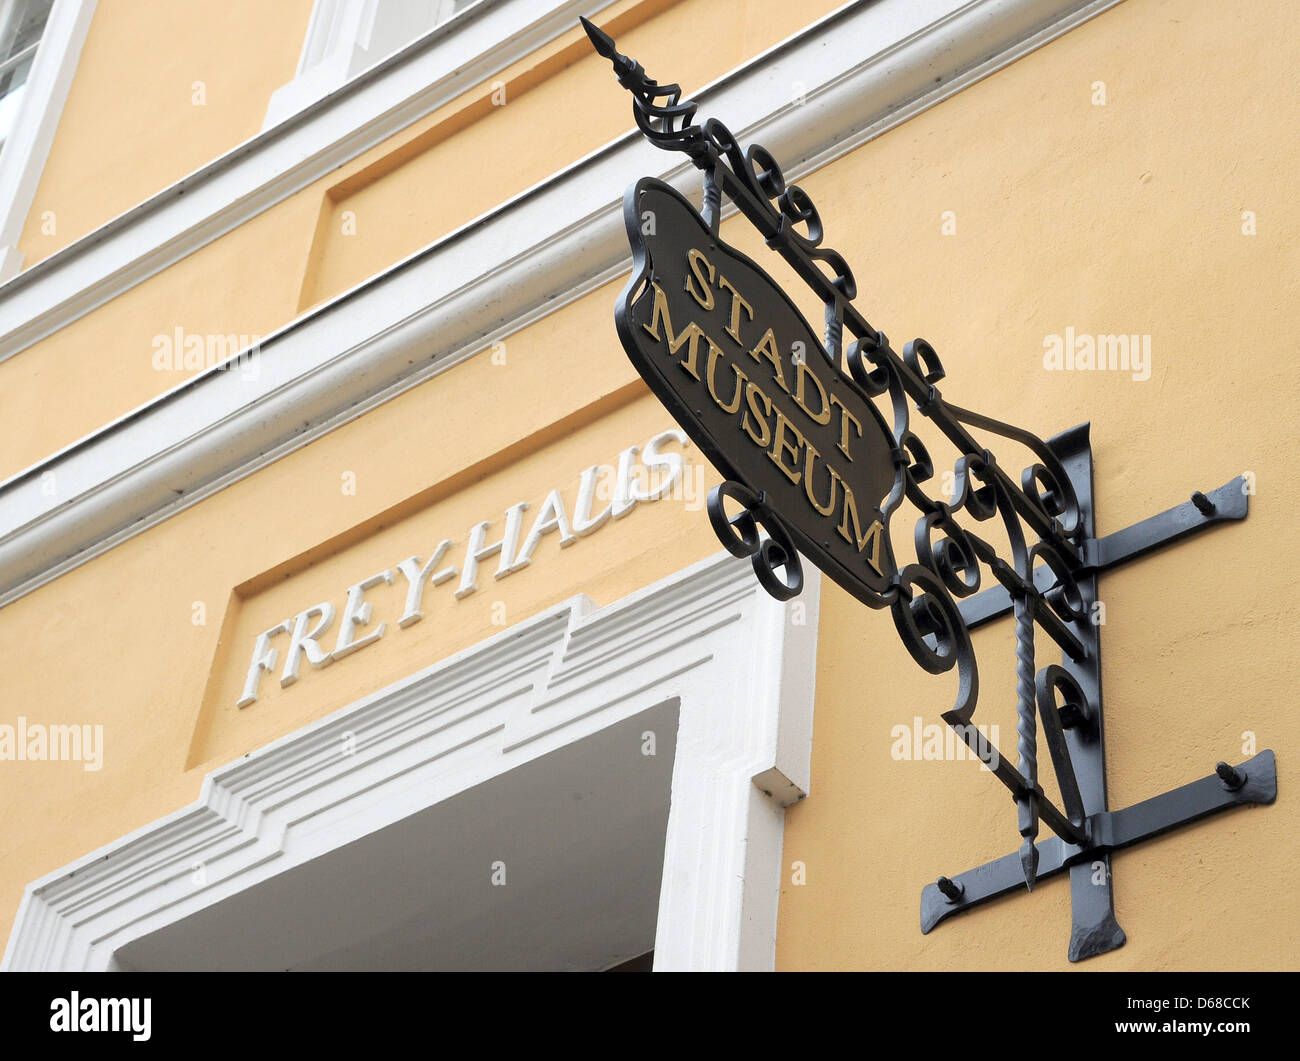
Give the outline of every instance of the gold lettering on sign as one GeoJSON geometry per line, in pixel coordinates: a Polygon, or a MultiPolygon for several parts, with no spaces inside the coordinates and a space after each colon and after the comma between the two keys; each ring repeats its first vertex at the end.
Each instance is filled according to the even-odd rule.
{"type": "Polygon", "coordinates": [[[830,465],[825,465],[830,481],[830,498],[825,506],[818,503],[814,493],[814,470],[819,453],[811,443],[805,443],[805,458],[803,479],[807,498],[814,510],[823,516],[829,516],[835,511],[839,485],[839,477],[830,465]]]}
{"type": "Polygon", "coordinates": [[[727,280],[724,276],[719,275],[718,285],[732,294],[730,317],[729,323],[725,330],[740,345],[744,345],[739,333],[740,317],[742,308],[749,320],[753,320],[753,311],[752,307],[727,280]]]}
{"type": "Polygon", "coordinates": [[[689,323],[680,335],[674,336],[665,293],[658,284],[652,284],[654,292],[653,308],[651,321],[642,327],[658,341],[662,341],[658,328],[661,320],[665,329],[669,354],[676,354],[684,344],[689,343],[687,356],[680,364],[697,382],[701,378],[696,367],[698,339],[707,338],[701,328],[694,322],[689,323]]]}
{"type": "Polygon", "coordinates": [[[845,483],[843,516],[837,529],[842,538],[854,545],[860,553],[870,544],[873,550],[867,557],[868,564],[878,573],[883,574],[880,565],[881,542],[883,535],[883,526],[879,520],[874,521],[864,533],[861,529],[855,498],[850,488],[845,483]],[[850,534],[850,524],[853,530],[850,534]]]}
{"type": "Polygon", "coordinates": [[[692,248],[687,254],[691,275],[686,280],[685,289],[706,312],[714,308],[715,300],[710,285],[715,275],[715,269],[700,250],[692,248]],[[700,264],[708,268],[707,281],[700,271],[700,264]]]}
{"type": "Polygon", "coordinates": [[[742,429],[758,446],[765,449],[771,441],[771,429],[768,420],[773,408],[771,400],[757,384],[750,380],[746,389],[746,402],[748,409],[742,420],[742,429]],[[756,396],[765,405],[766,410],[761,412],[755,400],[756,396]],[[754,428],[755,422],[761,429],[761,434],[756,434],[754,428]]]}
{"type": "Polygon", "coordinates": [[[776,413],[776,428],[772,448],[768,454],[773,463],[795,484],[799,483],[802,473],[798,467],[788,467],[784,460],[786,452],[797,460],[800,449],[805,441],[794,425],[778,409],[776,413]],[[793,435],[793,440],[788,435],[793,435]]]}
{"type": "Polygon", "coordinates": [[[856,435],[860,438],[862,425],[843,405],[837,397],[832,395],[830,399],[831,404],[839,408],[841,412],[841,438],[836,446],[852,461],[852,456],[849,449],[849,424],[853,425],[856,431],[856,435]]]}
{"type": "Polygon", "coordinates": [[[803,411],[815,422],[822,425],[830,424],[832,412],[825,389],[815,374],[809,369],[804,361],[800,360],[795,364],[796,382],[793,398],[803,411]],[[818,394],[820,408],[815,412],[809,408],[806,399],[806,385],[810,381],[818,394]]]}
{"type": "Polygon", "coordinates": [[[809,423],[830,429],[835,451],[852,462],[854,442],[863,436],[863,423],[834,391],[835,382],[823,380],[803,358],[790,358],[793,392],[787,381],[785,360],[774,327],[766,328],[752,348],[743,342],[740,331],[743,320],[754,321],[754,307],[697,247],[686,251],[688,272],[683,291],[705,312],[725,306],[728,318],[722,328],[758,365],[770,368],[772,383],[792,399],[785,410],[775,403],[762,384],[734,362],[725,349],[694,320],[675,333],[666,292],[653,280],[649,322],[641,325],[692,378],[703,384],[713,405],[727,415],[739,415],[740,430],[794,486],[802,484],[805,501],[818,516],[832,520],[839,537],[854,547],[876,574],[884,576],[881,564],[885,528],[879,518],[863,528],[857,499],[846,479],[805,434],[809,423]],[[701,374],[699,345],[702,338],[708,346],[707,362],[701,374]],[[714,289],[714,285],[730,296],[729,306],[714,289]]]}
{"type": "Polygon", "coordinates": [[[710,395],[714,401],[725,413],[734,414],[739,410],[742,399],[742,389],[748,378],[738,367],[732,366],[736,381],[732,397],[725,404],[719,396],[715,384],[715,372],[717,363],[723,356],[723,350],[709,339],[710,352],[707,371],[707,384],[710,395]]]}
{"type": "Polygon", "coordinates": [[[785,382],[781,358],[777,348],[773,329],[768,328],[761,338],[758,344],[750,351],[750,355],[757,361],[767,360],[771,365],[777,385],[788,394],[789,390],[785,382]]]}

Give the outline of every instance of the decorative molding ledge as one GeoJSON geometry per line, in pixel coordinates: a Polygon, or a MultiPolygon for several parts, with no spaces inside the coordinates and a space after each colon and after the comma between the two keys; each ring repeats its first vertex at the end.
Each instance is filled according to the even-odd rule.
{"type": "Polygon", "coordinates": [[[332,92],[0,285],[0,362],[43,339],[285,199],[575,27],[579,13],[591,17],[611,0],[501,0],[466,11],[332,92]]]}
{"type": "MultiPolygon", "coordinates": [[[[0,485],[0,606],[332,429],[622,273],[629,260],[621,223],[621,191],[636,177],[653,173],[695,195],[696,173],[681,165],[664,172],[665,156],[630,133],[261,341],[256,381],[237,369],[212,369],[0,485]],[[52,498],[42,489],[48,472],[59,491],[52,498]]],[[[842,155],[1120,1],[1108,0],[979,0],[931,23],[928,18],[950,0],[904,4],[852,4],[696,94],[712,114],[724,115],[736,134],[768,145],[792,179],[842,155]],[[790,84],[805,83],[802,104],[788,99],[790,84]],[[873,53],[869,41],[889,42],[873,53]]]]}
{"type": "Polygon", "coordinates": [[[198,801],[33,883],[26,889],[0,970],[108,970],[121,967],[114,954],[129,944],[519,766],[674,698],[680,705],[656,942],[655,970],[769,970],[773,968],[784,806],[808,793],[819,585],[815,575],[803,591],[801,616],[762,592],[749,565],[722,553],[603,609],[578,597],[220,768],[206,778],[198,801]],[[769,795],[773,778],[779,779],[782,802],[769,795]],[[193,864],[204,865],[204,882],[194,882],[193,864]],[[355,752],[341,755],[350,733],[355,752]]]}

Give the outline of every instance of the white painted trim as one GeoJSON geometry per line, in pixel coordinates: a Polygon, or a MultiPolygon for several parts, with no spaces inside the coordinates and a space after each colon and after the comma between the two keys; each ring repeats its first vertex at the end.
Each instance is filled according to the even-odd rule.
{"type": "Polygon", "coordinates": [[[8,281],[0,287],[0,361],[30,346],[326,175],[574,27],[579,14],[591,15],[611,0],[502,0],[470,9],[297,114],[275,125],[8,281]]]}
{"type": "Polygon", "coordinates": [[[315,0],[295,77],[272,94],[262,128],[266,130],[314,103],[347,82],[354,52],[360,38],[366,0],[315,0]]]}
{"type": "Polygon", "coordinates": [[[124,945],[516,767],[673,698],[680,706],[655,949],[655,970],[772,970],[782,862],[783,804],[759,789],[778,777],[786,804],[808,792],[819,582],[814,571],[803,594],[806,622],[792,621],[791,604],[778,604],[759,587],[749,564],[721,553],[603,609],[577,597],[216,770],[205,779],[199,801],[39,879],[26,888],[0,970],[109,970],[124,945]],[[196,886],[190,869],[196,861],[205,865],[206,883],[196,886]],[[338,754],[347,732],[354,734],[355,755],[338,754]]]}
{"type": "MultiPolygon", "coordinates": [[[[687,163],[663,169],[673,158],[628,134],[261,341],[258,380],[246,381],[239,370],[207,372],[0,485],[0,605],[7,602],[378,404],[624,271],[629,256],[621,222],[621,190],[644,173],[657,173],[694,196],[697,174],[687,163]]],[[[770,148],[792,178],[843,154],[1119,1],[981,0],[872,54],[864,42],[903,32],[899,18],[923,6],[855,5],[698,93],[707,113],[725,117],[733,131],[770,148]],[[789,86],[802,80],[806,86],[803,104],[788,100],[789,86]]]]}
{"type": "Polygon", "coordinates": [[[40,40],[14,125],[0,152],[0,283],[19,273],[23,261],[18,244],[46,162],[98,0],[55,0],[40,40]]]}
{"type": "Polygon", "coordinates": [[[340,87],[363,70],[455,17],[454,0],[441,0],[414,6],[410,0],[316,0],[310,19],[296,76],[273,94],[263,124],[264,130],[307,108],[340,87]]]}
{"type": "MultiPolygon", "coordinates": [[[[572,28],[579,14],[594,15],[611,0],[498,0],[470,9],[334,91],[0,286],[0,361],[23,350],[288,197],[572,28]]],[[[891,49],[913,32],[952,39],[955,54],[928,57],[936,83],[1000,52],[1018,58],[1021,44],[1043,28],[1060,27],[1034,43],[1032,48],[1120,0],[884,0],[854,0],[792,39],[859,36],[858,58],[891,49]]],[[[739,68],[760,74],[769,56],[786,48],[782,44],[739,68]]],[[[801,82],[823,81],[821,66],[813,63],[799,72],[801,82]]],[[[908,71],[897,71],[912,95],[917,95],[908,71]]]]}

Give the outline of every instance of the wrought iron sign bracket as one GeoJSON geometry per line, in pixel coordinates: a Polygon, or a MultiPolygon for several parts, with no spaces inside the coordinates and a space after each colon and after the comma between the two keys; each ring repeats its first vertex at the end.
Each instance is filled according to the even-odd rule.
{"type": "Polygon", "coordinates": [[[707,515],[724,548],[751,561],[761,585],[782,601],[800,593],[804,558],[866,606],[887,611],[915,663],[934,675],[956,672],[956,701],[940,716],[1013,797],[1020,845],[1015,853],[923,888],[921,931],[1020,886],[1069,870],[1074,924],[1068,954],[1075,961],[1116,948],[1126,940],[1114,916],[1110,853],[1230,807],[1276,799],[1276,773],[1272,751],[1120,811],[1108,809],[1096,582],[1101,572],[1213,526],[1246,517],[1248,494],[1241,478],[1108,537],[1096,538],[1089,426],[1083,424],[1045,442],[1029,431],[952,403],[938,389],[947,374],[933,345],[917,337],[897,351],[856,305],[856,281],[845,257],[823,244],[824,224],[809,194],[786,180],[771,153],[756,143],[746,147],[715,117],[696,123],[697,106],[674,84],[661,85],[585,18],[585,32],[632,96],[635,124],[654,147],[684,153],[702,174],[701,209],[664,181],[643,176],[624,195],[624,219],[633,257],[633,272],[616,303],[615,322],[623,348],[642,379],[725,480],[708,496],[707,515]],[[970,629],[1010,613],[1015,621],[1016,760],[1008,761],[973,722],[980,688],[970,629]],[[724,194],[824,306],[824,332],[818,336],[787,293],[758,264],[720,238],[724,194]],[[956,449],[949,493],[926,493],[938,465],[911,426],[914,410],[956,449]],[[910,535],[917,561],[898,560],[890,524],[906,502],[919,513],[910,535]],[[987,440],[992,435],[1031,454],[1018,475],[1000,462],[987,440]],[[1053,802],[1038,781],[1040,734],[1056,777],[1059,800],[1053,802]],[[1047,638],[1061,650],[1061,663],[1036,663],[1037,643],[1047,638]],[[1056,835],[1038,840],[1043,825],[1056,835]]]}
{"type": "MultiPolygon", "coordinates": [[[[1119,811],[1108,810],[1105,762],[1104,704],[1100,679],[1102,624],[1095,620],[1098,574],[1224,523],[1243,520],[1248,514],[1249,485],[1243,476],[1207,493],[1197,492],[1188,501],[1103,538],[1096,538],[1092,456],[1087,423],[1049,439],[1046,444],[1057,454],[1075,489],[1084,535],[1079,543],[1082,563],[1075,574],[1086,615],[1070,627],[1087,649],[1081,662],[1064,655],[1060,666],[1072,675],[1087,697],[1087,718],[1076,705],[1063,705],[1058,712],[1085,810],[1088,844],[1080,846],[1054,836],[1038,843],[1037,881],[1069,871],[1073,922],[1067,957],[1072,963],[1116,949],[1127,939],[1114,914],[1111,853],[1236,806],[1273,803],[1278,792],[1274,754],[1268,749],[1235,767],[1220,762],[1213,774],[1119,811]]],[[[952,877],[943,877],[922,889],[921,930],[926,934],[947,918],[1019,889],[1024,883],[1019,852],[952,877]]],[[[996,586],[959,603],[967,627],[975,628],[1012,612],[1012,599],[1003,587],[996,586]]],[[[1048,593],[1056,580],[1046,566],[1035,573],[1038,591],[1048,593]]]]}

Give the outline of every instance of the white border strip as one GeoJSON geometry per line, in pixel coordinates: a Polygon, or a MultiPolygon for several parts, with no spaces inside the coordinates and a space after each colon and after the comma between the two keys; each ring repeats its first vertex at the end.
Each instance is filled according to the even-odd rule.
{"type": "Polygon", "coordinates": [[[19,272],[22,262],[18,244],[48,156],[98,0],[55,0],[38,46],[18,115],[0,155],[0,283],[19,272]]]}
{"type": "MultiPolygon", "coordinates": [[[[630,133],[283,329],[261,343],[259,379],[250,383],[236,370],[206,372],[0,486],[0,605],[13,599],[388,398],[619,273],[629,260],[618,198],[622,189],[642,174],[657,172],[692,195],[697,175],[685,162],[663,173],[668,156],[630,133]]],[[[697,94],[708,113],[724,116],[737,135],[766,144],[793,178],[840,155],[1113,5],[1119,0],[980,0],[874,53],[863,44],[900,29],[896,5],[853,6],[697,94]],[[789,85],[807,85],[803,104],[788,100],[789,85]]]]}
{"type": "Polygon", "coordinates": [[[571,600],[214,771],[205,779],[199,800],[40,879],[26,888],[0,971],[119,969],[113,954],[127,944],[511,769],[673,698],[681,703],[655,948],[655,970],[772,970],[781,876],[784,807],[808,794],[820,581],[814,571],[801,597],[803,619],[761,590],[749,564],[723,553],[598,611],[586,597],[571,600]],[[356,753],[341,756],[344,734],[351,734],[356,753]],[[194,883],[193,863],[205,866],[204,883],[194,883]]]}

